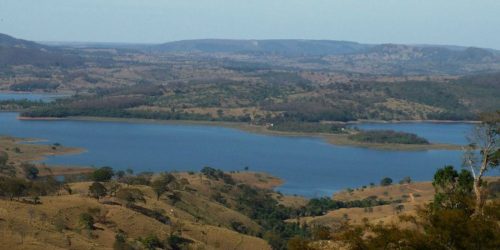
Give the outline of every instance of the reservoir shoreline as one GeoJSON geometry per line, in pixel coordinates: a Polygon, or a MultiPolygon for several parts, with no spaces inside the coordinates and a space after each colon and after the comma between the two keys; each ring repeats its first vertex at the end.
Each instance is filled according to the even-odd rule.
{"type": "MultiPolygon", "coordinates": [[[[441,150],[462,150],[464,146],[458,145],[441,143],[421,144],[401,144],[379,143],[369,143],[354,141],[349,139],[347,134],[311,133],[293,132],[270,130],[265,126],[234,122],[206,121],[178,120],[160,120],[133,118],[92,117],[86,116],[58,118],[50,117],[26,117],[18,116],[18,120],[53,121],[61,120],[74,121],[112,122],[147,124],[185,125],[215,126],[236,129],[247,132],[266,135],[283,136],[312,137],[320,138],[331,144],[339,146],[346,146],[357,147],[381,150],[406,151],[441,150]]],[[[445,124],[462,123],[475,124],[479,122],[475,121],[443,121],[427,120],[390,122],[392,121],[363,120],[365,121],[347,122],[341,124],[348,124],[379,123],[383,124],[400,123],[441,123],[445,124]]]]}

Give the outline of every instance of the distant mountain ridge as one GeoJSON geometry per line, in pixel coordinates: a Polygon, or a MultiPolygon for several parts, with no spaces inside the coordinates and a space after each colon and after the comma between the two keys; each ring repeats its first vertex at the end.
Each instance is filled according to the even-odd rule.
{"type": "Polygon", "coordinates": [[[302,56],[303,55],[333,55],[354,53],[371,47],[374,45],[369,45],[346,41],[318,40],[292,40],[288,39],[266,40],[241,40],[219,39],[204,39],[200,40],[188,40],[171,42],[149,47],[152,51],[165,52],[183,52],[187,51],[212,53],[216,52],[235,53],[267,53],[302,56]]]}
{"type": "Polygon", "coordinates": [[[417,48],[421,50],[440,50],[452,52],[459,52],[471,49],[481,50],[486,53],[500,54],[500,51],[491,49],[470,47],[449,45],[426,45],[384,44],[365,44],[348,41],[324,40],[285,39],[257,40],[207,39],[200,39],[198,40],[186,40],[170,42],[156,45],[150,45],[149,50],[157,52],[201,52],[212,53],[216,52],[237,53],[250,53],[254,52],[282,54],[313,55],[333,55],[363,53],[369,52],[375,49],[384,49],[402,47],[413,48],[417,48]]]}
{"type": "MultiPolygon", "coordinates": [[[[255,40],[207,39],[177,41],[160,44],[85,43],[52,43],[45,45],[0,34],[0,65],[14,65],[29,64],[45,66],[63,65],[70,66],[78,65],[89,59],[86,49],[105,49],[110,48],[129,53],[148,53],[154,55],[160,53],[183,53],[197,60],[199,54],[212,55],[213,60],[219,60],[221,55],[225,58],[231,58],[238,61],[240,57],[232,55],[249,55],[248,60],[259,63],[268,63],[276,66],[297,68],[322,69],[353,73],[392,75],[463,74],[500,71],[500,51],[491,49],[445,45],[368,44],[346,41],[290,39],[255,40]]],[[[96,56],[94,62],[99,64],[105,57],[96,56]]],[[[114,60],[108,56],[107,60],[114,60]]]]}
{"type": "MultiPolygon", "coordinates": [[[[500,51],[482,48],[438,45],[373,44],[364,44],[346,41],[314,40],[238,40],[216,39],[205,39],[203,40],[191,40],[171,42],[158,45],[148,46],[146,51],[153,53],[169,53],[178,52],[182,53],[229,54],[244,54],[258,57],[263,56],[261,62],[268,60],[265,56],[274,55],[284,57],[290,57],[297,61],[313,63],[317,69],[334,69],[339,71],[359,73],[400,75],[413,74],[467,74],[477,72],[491,72],[500,70],[500,51]]],[[[293,66],[298,66],[297,62],[293,66]]]]}

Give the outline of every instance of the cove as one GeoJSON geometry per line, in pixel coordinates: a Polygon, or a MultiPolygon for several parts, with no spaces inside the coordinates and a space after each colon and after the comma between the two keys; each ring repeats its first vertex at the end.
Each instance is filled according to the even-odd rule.
{"type": "MultiPolygon", "coordinates": [[[[435,150],[411,152],[403,151],[389,151],[332,145],[319,138],[278,136],[255,134],[229,128],[211,126],[89,121],[59,120],[55,121],[33,121],[17,120],[17,113],[0,113],[0,135],[46,139],[48,143],[60,143],[67,146],[86,148],[87,152],[80,154],[49,157],[45,162],[51,164],[110,166],[116,169],[132,168],[136,172],[147,171],[200,170],[204,165],[222,169],[226,171],[241,170],[247,166],[253,171],[266,172],[283,179],[285,183],[277,189],[283,193],[303,195],[308,197],[329,196],[334,192],[342,189],[375,183],[387,176],[397,181],[406,176],[418,181],[430,180],[436,169],[445,165],[453,165],[460,167],[462,151],[435,150]]],[[[450,124],[442,125],[423,123],[411,124],[413,132],[423,136],[430,130],[449,131],[450,140],[457,143],[465,140],[465,132],[471,130],[473,125],[467,124],[450,124]]],[[[438,142],[449,142],[434,138],[438,142]]]]}

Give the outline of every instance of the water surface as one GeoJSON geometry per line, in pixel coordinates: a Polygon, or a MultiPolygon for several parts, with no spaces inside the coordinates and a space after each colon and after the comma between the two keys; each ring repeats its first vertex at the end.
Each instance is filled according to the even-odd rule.
{"type": "Polygon", "coordinates": [[[425,138],[432,143],[443,143],[460,145],[464,145],[468,144],[467,137],[471,131],[472,124],[468,123],[450,123],[428,122],[409,122],[407,123],[362,123],[354,125],[353,126],[363,130],[390,130],[413,133],[425,138]]]}
{"type": "Polygon", "coordinates": [[[37,93],[33,93],[13,92],[0,92],[0,101],[13,100],[23,100],[36,101],[49,102],[53,101],[58,98],[62,98],[68,96],[64,94],[37,93]]]}
{"type": "MultiPolygon", "coordinates": [[[[109,165],[117,169],[133,168],[136,172],[144,171],[198,170],[205,166],[211,166],[227,170],[241,170],[247,165],[251,171],[263,171],[284,179],[285,184],[277,189],[285,193],[305,195],[310,197],[328,195],[345,188],[367,185],[371,182],[378,183],[385,175],[397,181],[408,175],[415,180],[430,180],[436,169],[448,164],[460,166],[462,152],[438,150],[410,152],[400,151],[388,151],[331,145],[319,138],[271,136],[250,133],[228,128],[209,126],[85,121],[24,121],[16,119],[17,113],[0,113],[0,134],[22,137],[31,137],[48,139],[48,143],[59,143],[70,146],[87,148],[87,152],[81,154],[50,157],[45,161],[50,164],[90,165],[99,166],[109,165]]],[[[420,124],[411,124],[411,131],[437,142],[460,142],[464,140],[462,131],[473,128],[468,124],[420,124]],[[446,136],[432,135],[433,128],[441,133],[446,132],[446,136]]],[[[405,124],[398,124],[398,128],[406,129],[405,124]]]]}

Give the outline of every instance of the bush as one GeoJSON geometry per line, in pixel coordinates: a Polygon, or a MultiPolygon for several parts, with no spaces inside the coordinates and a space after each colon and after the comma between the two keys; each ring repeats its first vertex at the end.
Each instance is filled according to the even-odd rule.
{"type": "Polygon", "coordinates": [[[156,235],[150,235],[142,239],[138,240],[143,244],[146,249],[153,250],[157,248],[162,248],[163,246],[161,242],[156,235]]]}
{"type": "Polygon", "coordinates": [[[79,218],[80,223],[85,229],[92,230],[94,229],[94,219],[92,215],[88,213],[81,213],[80,216],[80,220],[79,218]]]}
{"type": "Polygon", "coordinates": [[[244,234],[248,234],[249,231],[247,227],[242,223],[238,221],[232,221],[230,224],[232,229],[237,232],[244,234]]]}
{"type": "Polygon", "coordinates": [[[391,178],[387,177],[383,178],[380,182],[380,185],[383,186],[388,186],[392,184],[393,182],[393,180],[391,178]]]}
{"type": "Polygon", "coordinates": [[[116,193],[116,198],[117,198],[124,201],[128,203],[134,203],[138,201],[140,201],[144,203],[146,202],[143,192],[141,190],[134,188],[121,188],[123,189],[119,189],[116,193]]]}

